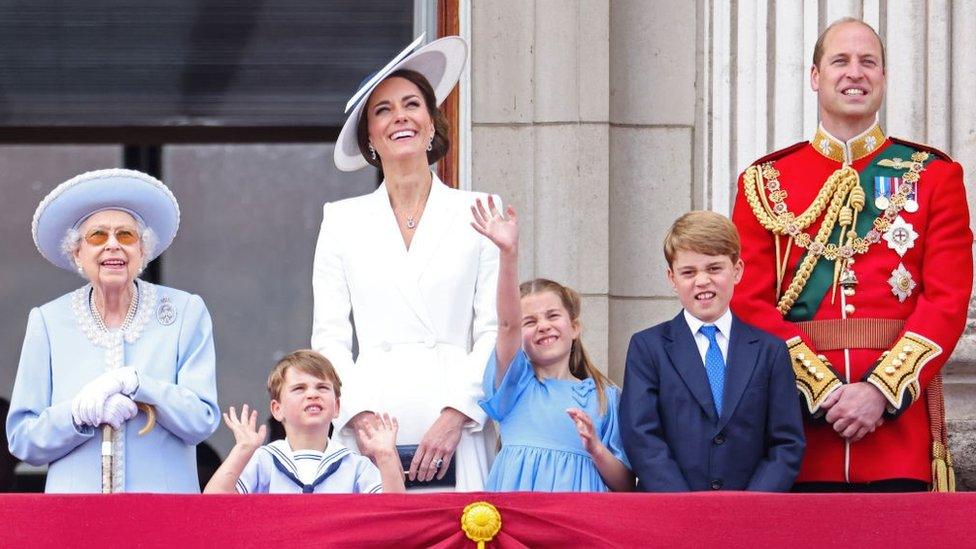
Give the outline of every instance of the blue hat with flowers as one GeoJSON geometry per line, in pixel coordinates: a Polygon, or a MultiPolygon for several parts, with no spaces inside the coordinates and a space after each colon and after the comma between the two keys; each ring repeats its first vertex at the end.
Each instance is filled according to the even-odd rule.
{"type": "Polygon", "coordinates": [[[39,203],[32,220],[32,235],[36,246],[43,257],[58,267],[72,271],[76,268],[62,252],[61,245],[69,229],[76,229],[92,214],[106,210],[120,210],[131,214],[138,222],[152,229],[159,241],[147,262],[157,257],[169,247],[176,235],[180,220],[179,204],[170,189],[157,179],[139,171],[124,169],[107,169],[84,173],[60,184],[39,203]]]}

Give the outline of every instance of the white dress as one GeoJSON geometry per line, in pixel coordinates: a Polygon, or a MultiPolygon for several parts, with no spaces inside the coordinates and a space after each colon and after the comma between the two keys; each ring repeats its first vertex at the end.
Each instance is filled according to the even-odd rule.
{"type": "Polygon", "coordinates": [[[332,361],[341,379],[341,408],[335,425],[337,436],[350,448],[357,448],[353,432],[345,424],[361,411],[388,412],[399,419],[398,445],[417,444],[445,407],[455,408],[473,420],[465,425],[455,456],[458,491],[482,490],[493,450],[488,447],[483,429],[487,418],[477,402],[483,397],[481,379],[488,358],[493,351],[497,332],[496,304],[498,249],[470,226],[470,205],[487,195],[448,188],[435,175],[428,200],[408,252],[391,208],[385,183],[368,195],[325,204],[313,269],[314,313],[311,346],[332,361]],[[352,356],[353,334],[350,310],[355,324],[359,355],[354,363],[352,356]]]}

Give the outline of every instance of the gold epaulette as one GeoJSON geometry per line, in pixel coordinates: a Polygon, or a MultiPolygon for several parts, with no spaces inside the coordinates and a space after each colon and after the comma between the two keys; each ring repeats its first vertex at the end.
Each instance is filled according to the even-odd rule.
{"type": "Polygon", "coordinates": [[[833,391],[841,386],[843,382],[826,361],[825,357],[816,354],[798,336],[786,341],[790,356],[798,391],[804,396],[808,410],[811,415],[817,415],[823,402],[833,391]]]}
{"type": "Polygon", "coordinates": [[[913,332],[906,332],[894,345],[892,349],[884,353],[881,358],[868,375],[866,381],[878,388],[888,401],[887,411],[891,414],[897,413],[918,399],[921,391],[918,381],[921,371],[928,362],[942,353],[941,347],[931,340],[913,332]]]}

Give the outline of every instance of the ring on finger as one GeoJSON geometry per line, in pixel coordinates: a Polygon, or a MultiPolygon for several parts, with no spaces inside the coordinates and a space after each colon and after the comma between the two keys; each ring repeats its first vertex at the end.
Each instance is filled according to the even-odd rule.
{"type": "Polygon", "coordinates": [[[436,469],[440,469],[443,465],[443,459],[439,458],[436,458],[432,463],[433,468],[436,470],[436,469]]]}

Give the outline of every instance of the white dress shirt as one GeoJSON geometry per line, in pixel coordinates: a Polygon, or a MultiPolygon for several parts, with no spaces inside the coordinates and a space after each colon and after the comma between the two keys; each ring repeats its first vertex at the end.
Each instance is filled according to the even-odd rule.
{"type": "MultiPolygon", "coordinates": [[[[709,323],[717,327],[716,340],[723,356],[723,361],[727,362],[728,356],[729,339],[732,321],[732,314],[730,309],[726,309],[725,313],[721,316],[713,323],[709,323]]],[[[691,331],[704,365],[709,342],[708,338],[698,330],[706,323],[694,316],[686,310],[684,310],[684,317],[691,331]]]]}

